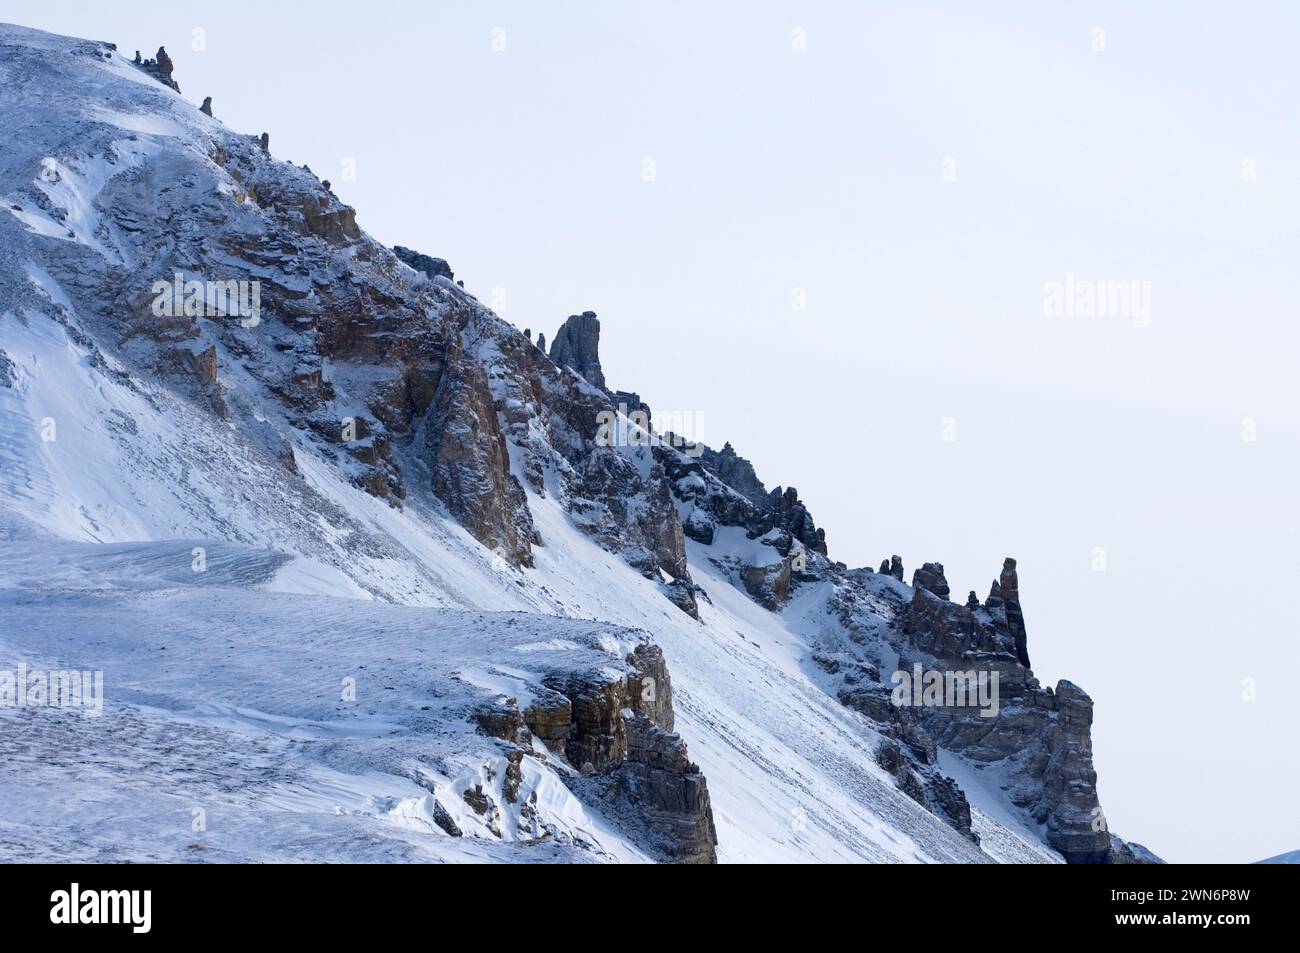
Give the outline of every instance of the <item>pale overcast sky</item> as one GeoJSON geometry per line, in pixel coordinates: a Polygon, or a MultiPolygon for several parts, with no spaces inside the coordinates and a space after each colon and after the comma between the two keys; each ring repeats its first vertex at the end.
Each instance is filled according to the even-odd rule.
{"type": "Polygon", "coordinates": [[[1300,137],[1295,115],[1300,8],[1290,3],[1068,2],[912,3],[242,3],[108,4],[3,0],[0,20],[114,42],[128,55],[166,45],[185,95],[242,133],[270,132],[272,152],[328,177],[376,238],[447,258],[465,285],[517,325],[551,335],[567,314],[592,309],[602,317],[602,358],[610,386],[639,391],[656,409],[698,414],[708,443],[732,442],[768,485],[795,485],[826,532],[832,556],[858,566],[898,552],[908,568],[941,560],[957,598],[973,587],[983,598],[1005,555],[1017,556],[1034,669],[1042,681],[1075,680],[1096,700],[1095,749],[1100,795],[1113,829],[1174,861],[1247,861],[1299,848],[1296,672],[1300,661],[1297,545],[1300,137]],[[1149,281],[1150,314],[1094,317],[1045,313],[1045,283],[1149,281]]]}

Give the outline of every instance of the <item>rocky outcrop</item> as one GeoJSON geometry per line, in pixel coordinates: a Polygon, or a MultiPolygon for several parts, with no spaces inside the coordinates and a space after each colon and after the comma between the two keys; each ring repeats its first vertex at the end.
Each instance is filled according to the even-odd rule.
{"type": "MultiPolygon", "coordinates": [[[[263,133],[254,150],[243,144],[249,142],[248,137],[239,137],[241,148],[236,149],[231,141],[216,151],[212,159],[234,178],[244,190],[240,198],[250,200],[256,208],[273,220],[274,228],[260,243],[236,230],[229,236],[233,249],[254,263],[264,258],[268,264],[281,262],[280,256],[293,251],[310,254],[304,243],[316,237],[333,246],[351,245],[360,241],[363,235],[355,220],[355,211],[321,188],[319,180],[307,170],[300,170],[287,163],[278,163],[269,159],[269,134],[263,133]]],[[[263,277],[263,299],[297,298],[296,288],[287,285],[275,287],[263,277]]],[[[343,295],[344,289],[332,289],[332,295],[343,295]]]]}
{"type": "Polygon", "coordinates": [[[528,729],[551,750],[562,754],[565,750],[573,722],[572,702],[565,695],[553,690],[546,690],[535,698],[532,703],[522,714],[528,729]]]}
{"type": "Polygon", "coordinates": [[[950,592],[949,586],[944,575],[944,566],[939,563],[925,563],[922,567],[914,571],[912,585],[914,589],[924,589],[943,599],[948,599],[950,592]]]}
{"type": "Polygon", "coordinates": [[[893,741],[884,741],[876,754],[876,760],[879,765],[893,775],[901,790],[911,798],[978,845],[979,837],[972,829],[970,806],[965,795],[953,780],[941,774],[932,764],[918,763],[915,757],[904,753],[903,747],[893,741]]]}
{"type": "Polygon", "coordinates": [[[173,79],[174,64],[164,48],[160,46],[155,57],[155,63],[158,76],[161,82],[179,91],[173,79]]]}
{"type": "Polygon", "coordinates": [[[938,705],[914,709],[920,725],[934,743],[978,765],[1001,764],[1009,799],[1045,828],[1047,842],[1071,863],[1110,863],[1111,845],[1098,799],[1091,745],[1092,700],[1068,680],[1059,682],[1055,689],[1041,687],[1027,664],[1023,618],[1019,613],[1019,590],[1015,559],[1008,559],[985,607],[951,603],[933,591],[942,569],[933,563],[919,571],[912,598],[900,618],[900,669],[916,664],[946,673],[975,673],[997,681],[998,708],[991,718],[976,705],[938,705]]]}
{"type": "Polygon", "coordinates": [[[626,659],[636,673],[615,681],[596,673],[559,675],[547,685],[554,694],[539,708],[530,708],[529,723],[543,727],[549,737],[548,746],[560,752],[587,780],[588,789],[630,829],[641,831],[641,847],[677,863],[714,863],[717,838],[706,782],[697,765],[688,760],[685,742],[673,732],[672,685],[661,651],[651,643],[638,646],[626,659]],[[567,700],[570,722],[564,730],[557,725],[565,707],[561,699],[567,700]]]}
{"type": "MultiPolygon", "coordinates": [[[[611,670],[614,666],[554,671],[544,676],[530,704],[522,712],[514,696],[484,700],[467,713],[479,733],[504,742],[505,763],[501,794],[507,803],[518,804],[524,753],[538,755],[538,740],[550,754],[575,769],[571,787],[582,799],[597,802],[604,815],[617,819],[627,835],[652,857],[679,863],[714,863],[717,840],[706,780],[688,756],[685,743],[674,731],[672,682],[661,650],[651,642],[640,642],[622,660],[623,675],[611,670]]],[[[463,791],[462,798],[479,815],[494,821],[502,811],[482,784],[472,784],[463,791]]]]}
{"type": "Polygon", "coordinates": [[[1035,807],[1039,815],[1046,812],[1047,841],[1071,863],[1104,863],[1110,861],[1112,844],[1096,794],[1097,775],[1093,763],[1090,733],[1093,713],[1093,701],[1081,688],[1063,679],[1056,685],[1054,717],[1042,740],[1042,759],[1041,789],[1035,807]]]}
{"type": "Polygon", "coordinates": [[[1108,832],[1098,799],[1091,745],[1092,702],[1078,686],[1063,680],[1054,689],[1041,686],[1027,664],[1016,561],[1008,558],[984,606],[972,592],[964,604],[951,602],[943,565],[929,562],[914,572],[912,588],[901,588],[902,563],[896,556],[882,563],[880,572],[825,570],[834,592],[828,607],[846,636],[818,650],[813,662],[835,680],[838,700],[871,719],[885,738],[876,760],[895,777],[900,789],[960,830],[968,822],[959,787],[938,772],[936,753],[942,749],[981,770],[1030,824],[1041,828],[1045,841],[1070,863],[1159,862],[1149,851],[1134,848],[1108,832]],[[894,696],[902,678],[936,673],[941,681],[933,698],[894,696]],[[882,673],[876,660],[892,668],[882,673]]]}
{"type": "Polygon", "coordinates": [[[147,60],[141,58],[139,51],[136,52],[133,62],[135,66],[161,83],[180,94],[180,88],[173,76],[174,64],[164,47],[160,46],[155,57],[147,60]]]}
{"type": "MultiPolygon", "coordinates": [[[[675,497],[694,506],[686,517],[687,535],[711,546],[719,526],[741,527],[750,539],[764,538],[785,557],[798,550],[823,557],[827,555],[825,532],[817,526],[795,488],[778,487],[767,492],[749,462],[737,456],[730,444],[725,445],[723,451],[714,451],[701,444],[699,456],[692,456],[670,447],[657,447],[657,458],[671,481],[675,497]]],[[[751,592],[768,591],[770,586],[746,586],[751,592]]]]}
{"type": "Polygon", "coordinates": [[[969,803],[962,789],[938,768],[938,748],[912,709],[893,704],[890,690],[881,680],[880,672],[874,664],[862,660],[850,661],[819,654],[813,660],[823,671],[841,676],[837,697],[845,705],[861,713],[881,726],[884,737],[875,755],[876,762],[894,777],[901,791],[978,845],[979,837],[973,830],[969,803]]]}
{"type": "Polygon", "coordinates": [[[740,581],[749,595],[766,608],[772,611],[779,611],[789,599],[791,587],[791,564],[789,558],[783,558],[771,563],[747,566],[740,568],[740,581]]]}
{"type": "Polygon", "coordinates": [[[527,739],[525,716],[520,710],[516,699],[512,697],[483,703],[470,712],[470,717],[482,734],[515,744],[525,744],[527,739]]]}
{"type": "Polygon", "coordinates": [[[630,447],[615,445],[601,435],[602,420],[612,419],[618,410],[610,395],[573,374],[560,373],[548,357],[514,329],[496,320],[485,331],[495,358],[488,369],[504,434],[517,457],[517,470],[536,494],[551,492],[543,475],[549,469],[557,475],[553,485],[575,524],[658,585],[663,595],[692,617],[698,617],[695,586],[688,569],[684,533],[660,447],[630,447]]]}
{"type": "Polygon", "coordinates": [[[509,449],[501,429],[486,372],[480,364],[465,353],[459,336],[450,336],[443,353],[436,386],[424,430],[424,447],[432,477],[432,491],[447,507],[451,514],[479,541],[515,565],[532,566],[531,547],[536,538],[525,492],[511,471],[509,449]]]}
{"type": "Polygon", "coordinates": [[[705,447],[700,458],[702,466],[735,491],[758,507],[765,507],[769,501],[769,494],[749,461],[738,455],[728,441],[720,452],[705,447]]]}
{"type": "Polygon", "coordinates": [[[768,504],[773,526],[784,530],[797,540],[807,549],[825,556],[827,552],[824,530],[817,528],[805,505],[799,500],[798,491],[793,487],[783,489],[778,486],[768,495],[768,504]]]}
{"type": "Polygon", "coordinates": [[[209,117],[213,117],[212,96],[207,96],[200,107],[200,111],[209,117]]]}
{"type": "Polygon", "coordinates": [[[431,279],[440,277],[454,282],[454,275],[448,264],[444,259],[432,257],[402,246],[394,246],[392,250],[399,260],[425,275],[431,279]]]}
{"type": "Polygon", "coordinates": [[[550,357],[557,367],[569,367],[595,387],[605,391],[606,385],[599,359],[600,322],[593,311],[585,311],[581,315],[571,315],[560,328],[550,346],[550,357]]]}
{"type": "Polygon", "coordinates": [[[1015,640],[1017,655],[1022,665],[1029,669],[1030,663],[1027,651],[1027,636],[1023,614],[1020,605],[1016,567],[1016,560],[1008,556],[1004,561],[1004,565],[997,584],[1003,603],[1004,624],[1015,640]]]}
{"type": "Polygon", "coordinates": [[[621,769],[610,778],[606,796],[622,801],[641,819],[648,831],[647,845],[675,862],[705,864],[716,862],[717,836],[706,782],[698,767],[688,759],[685,744],[678,735],[665,731],[646,718],[634,718],[628,728],[628,757],[621,769]]]}
{"type": "Polygon", "coordinates": [[[615,390],[610,392],[613,404],[619,408],[626,408],[628,414],[640,412],[645,415],[646,422],[653,425],[653,417],[652,410],[648,404],[644,402],[638,393],[627,391],[615,390]]]}

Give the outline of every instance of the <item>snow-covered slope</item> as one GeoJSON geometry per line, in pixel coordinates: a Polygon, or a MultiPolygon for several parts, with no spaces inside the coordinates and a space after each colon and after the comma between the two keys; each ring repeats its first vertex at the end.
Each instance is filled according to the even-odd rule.
{"type": "MultiPolygon", "coordinates": [[[[921,725],[881,721],[845,679],[900,660],[905,629],[933,596],[886,573],[850,572],[825,557],[824,535],[789,494],[771,503],[668,448],[606,448],[594,440],[595,414],[611,397],[547,356],[445,277],[416,272],[358,230],[348,210],[308,171],[274,160],[250,137],[232,133],[104,45],[0,25],[0,474],[0,669],[103,671],[105,700],[99,717],[45,708],[0,708],[0,847],[5,859],[617,860],[702,859],[713,828],[719,861],[1061,862],[1043,837],[1087,828],[1048,786],[1092,771],[1073,734],[1030,762],[933,745],[921,725]],[[152,283],[181,271],[189,279],[261,281],[263,314],[253,327],[219,316],[160,317],[151,309],[152,283]],[[556,696],[565,701],[567,742],[543,743],[556,696]],[[594,729],[578,711],[610,701],[594,729]],[[689,829],[687,846],[663,835],[675,825],[689,829]],[[661,647],[667,673],[646,660],[661,647]]],[[[1049,727],[1065,724],[1054,699],[1000,641],[990,656],[1012,669],[1049,727]]],[[[1013,641],[1006,609],[990,600],[970,622],[1013,641]]]]}
{"type": "Polygon", "coordinates": [[[1300,864],[1300,851],[1293,851],[1281,854],[1256,862],[1263,864],[1300,864]]]}

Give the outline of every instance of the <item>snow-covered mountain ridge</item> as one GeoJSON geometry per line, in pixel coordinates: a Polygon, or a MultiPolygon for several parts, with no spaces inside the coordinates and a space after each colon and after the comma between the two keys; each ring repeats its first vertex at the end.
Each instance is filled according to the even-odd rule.
{"type": "Polygon", "coordinates": [[[6,841],[14,858],[265,859],[1135,861],[1149,856],[1105,830],[1090,753],[1091,700],[1068,681],[1045,689],[1033,677],[1015,562],[1008,559],[985,601],[950,602],[941,565],[925,564],[907,584],[896,556],[876,572],[839,565],[795,489],[766,487],[729,445],[718,451],[602,440],[600,421],[621,406],[654,415],[637,394],[609,389],[599,365],[599,321],[589,312],[567,320],[547,351],[458,286],[442,260],[377,244],[314,173],[275,159],[266,139],[234,133],[165,86],[170,69],[130,62],[108,45],[0,25],[0,199],[0,602],[0,665],[104,671],[107,699],[103,716],[2,707],[6,841]],[[889,703],[889,673],[913,667],[997,672],[1002,693],[996,718],[962,707],[901,708],[889,703]],[[254,322],[197,307],[159,314],[157,285],[179,277],[204,288],[256,282],[260,310],[254,322]]]}

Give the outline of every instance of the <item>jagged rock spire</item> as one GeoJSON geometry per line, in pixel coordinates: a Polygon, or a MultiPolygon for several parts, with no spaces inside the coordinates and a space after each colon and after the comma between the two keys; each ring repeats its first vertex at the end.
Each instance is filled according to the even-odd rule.
{"type": "Polygon", "coordinates": [[[159,74],[164,82],[171,81],[173,77],[174,64],[164,47],[160,46],[155,57],[159,74]]]}
{"type": "Polygon", "coordinates": [[[200,111],[210,117],[213,117],[212,102],[212,96],[207,96],[200,107],[200,111]]]}
{"type": "Polygon", "coordinates": [[[990,608],[1004,608],[1007,622],[1007,629],[1014,638],[1019,661],[1027,668],[1031,667],[1027,651],[1027,634],[1022,610],[1020,604],[1018,585],[1017,564],[1014,558],[1006,557],[999,579],[992,584],[988,604],[990,608]]]}
{"type": "Polygon", "coordinates": [[[1018,576],[1016,570],[1017,563],[1013,557],[1007,557],[1004,562],[999,581],[1004,597],[1009,599],[1013,597],[1018,601],[1018,576]]]}
{"type": "Polygon", "coordinates": [[[773,518],[774,525],[783,528],[808,549],[819,553],[824,556],[827,552],[824,530],[818,529],[806,507],[799,498],[797,489],[793,487],[776,487],[770,493],[768,499],[773,518]]]}
{"type": "Polygon", "coordinates": [[[605,390],[606,384],[598,355],[600,328],[600,323],[595,312],[586,311],[579,315],[571,315],[561,327],[552,342],[549,355],[557,367],[570,367],[595,387],[605,390]]]}
{"type": "Polygon", "coordinates": [[[138,49],[132,63],[141,70],[178,93],[180,92],[180,87],[173,77],[174,64],[164,47],[160,46],[154,59],[142,60],[138,49]]]}

